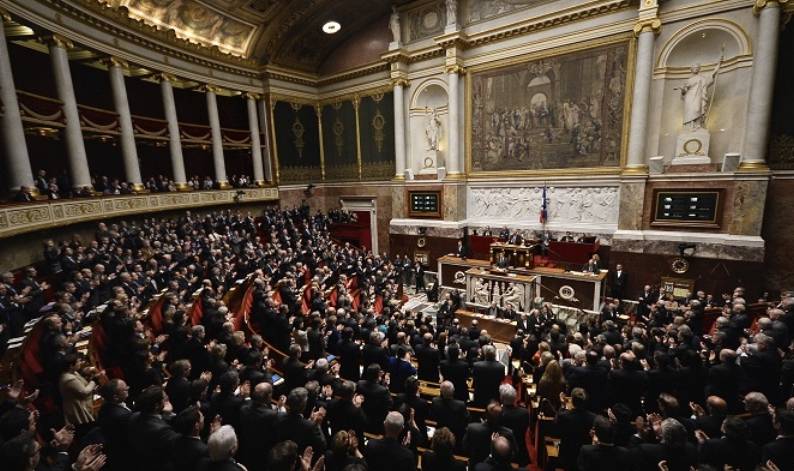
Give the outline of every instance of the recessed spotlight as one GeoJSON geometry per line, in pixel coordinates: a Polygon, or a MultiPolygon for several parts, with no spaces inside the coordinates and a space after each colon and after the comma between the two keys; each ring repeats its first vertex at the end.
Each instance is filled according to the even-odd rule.
{"type": "Polygon", "coordinates": [[[334,34],[338,32],[341,28],[341,26],[339,22],[335,21],[328,21],[330,22],[326,22],[322,27],[322,30],[327,34],[334,34]]]}

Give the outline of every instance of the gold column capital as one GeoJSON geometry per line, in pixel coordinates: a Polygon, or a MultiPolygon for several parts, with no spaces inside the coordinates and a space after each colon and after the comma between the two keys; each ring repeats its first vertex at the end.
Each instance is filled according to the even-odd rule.
{"type": "Polygon", "coordinates": [[[466,73],[466,69],[462,66],[457,64],[453,65],[449,65],[445,67],[445,73],[448,74],[457,74],[462,75],[466,73]]]}
{"type": "Polygon", "coordinates": [[[196,88],[197,92],[198,91],[206,93],[211,93],[216,94],[216,95],[222,91],[223,90],[219,87],[211,84],[203,84],[196,88]]]}
{"type": "Polygon", "coordinates": [[[159,73],[157,73],[152,76],[153,79],[159,83],[160,82],[168,82],[173,83],[177,81],[177,77],[172,74],[163,72],[159,73]]]}
{"type": "Polygon", "coordinates": [[[240,95],[246,100],[251,99],[255,101],[256,101],[262,98],[262,95],[257,93],[249,92],[244,92],[240,95]]]}
{"type": "Polygon", "coordinates": [[[755,0],[753,7],[753,15],[760,15],[761,10],[768,6],[773,5],[782,6],[788,3],[790,0],[755,0]]]}
{"type": "Polygon", "coordinates": [[[13,19],[10,13],[6,10],[1,7],[0,8],[0,21],[2,21],[6,23],[10,23],[13,19]]]}
{"type": "Polygon", "coordinates": [[[40,37],[40,41],[49,46],[57,47],[68,50],[74,48],[74,43],[69,39],[57,34],[53,34],[49,35],[40,37]]]}
{"type": "Polygon", "coordinates": [[[653,31],[656,35],[660,33],[662,24],[660,18],[647,18],[649,19],[640,20],[634,25],[633,30],[635,37],[640,35],[639,33],[653,31]]]}
{"type": "Polygon", "coordinates": [[[107,68],[114,67],[119,67],[123,69],[129,69],[129,64],[126,60],[112,56],[105,58],[101,61],[107,68]]]}
{"type": "Polygon", "coordinates": [[[391,83],[392,87],[407,87],[410,85],[410,81],[408,79],[400,77],[401,78],[396,78],[392,79],[391,83]]]}

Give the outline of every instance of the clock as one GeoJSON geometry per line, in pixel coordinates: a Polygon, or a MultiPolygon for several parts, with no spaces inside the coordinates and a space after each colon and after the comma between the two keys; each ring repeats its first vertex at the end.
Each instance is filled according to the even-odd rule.
{"type": "Polygon", "coordinates": [[[417,247],[422,248],[423,248],[426,246],[427,242],[425,237],[419,237],[417,240],[417,247]]]}
{"type": "Polygon", "coordinates": [[[674,258],[671,264],[671,268],[674,273],[680,274],[684,274],[689,270],[690,266],[689,262],[685,259],[680,257],[674,258]]]}

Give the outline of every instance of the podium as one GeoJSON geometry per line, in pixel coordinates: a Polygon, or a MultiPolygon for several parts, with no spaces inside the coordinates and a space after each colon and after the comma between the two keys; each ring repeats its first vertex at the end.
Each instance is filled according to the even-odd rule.
{"type": "Polygon", "coordinates": [[[516,245],[499,242],[491,243],[490,250],[490,264],[504,268],[509,267],[531,269],[534,267],[534,247],[530,247],[521,245],[516,245]]]}

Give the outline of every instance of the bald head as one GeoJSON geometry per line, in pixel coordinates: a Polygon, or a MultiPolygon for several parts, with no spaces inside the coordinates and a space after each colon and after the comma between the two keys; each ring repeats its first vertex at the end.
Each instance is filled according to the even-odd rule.
{"type": "Polygon", "coordinates": [[[273,388],[271,384],[267,382],[261,382],[255,386],[254,390],[251,395],[251,399],[256,403],[261,404],[266,404],[270,402],[272,397],[273,388]]]}
{"type": "Polygon", "coordinates": [[[707,398],[707,407],[709,411],[713,415],[724,415],[727,410],[727,403],[722,397],[712,395],[707,398]]]}
{"type": "Polygon", "coordinates": [[[453,383],[449,381],[443,381],[440,386],[440,394],[442,398],[447,399],[453,399],[455,390],[453,383]]]}
{"type": "Polygon", "coordinates": [[[404,418],[401,413],[396,411],[391,411],[393,412],[389,412],[384,422],[384,432],[387,437],[397,438],[402,431],[404,427],[404,418]]]}

